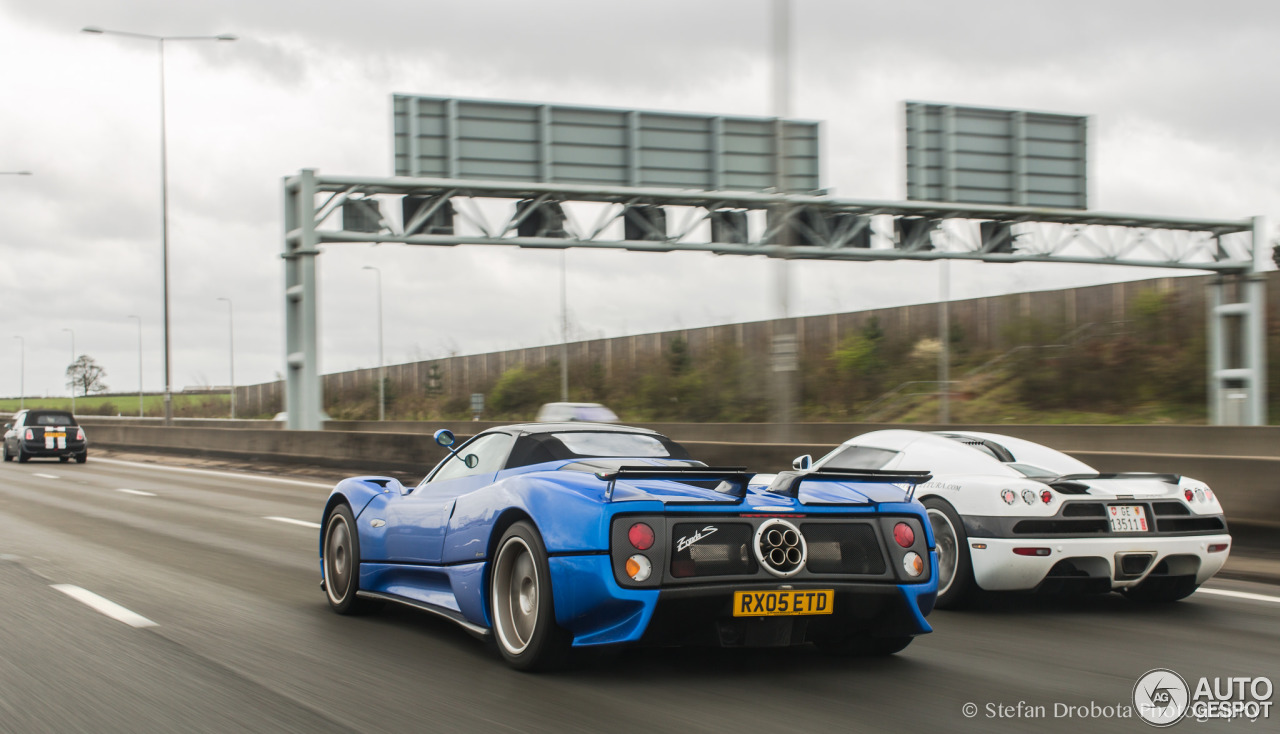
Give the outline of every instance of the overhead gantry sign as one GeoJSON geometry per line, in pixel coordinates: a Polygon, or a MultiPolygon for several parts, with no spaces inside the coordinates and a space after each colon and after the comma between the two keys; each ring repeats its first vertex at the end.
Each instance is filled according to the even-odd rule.
{"type": "Polygon", "coordinates": [[[821,195],[403,177],[380,178],[325,176],[307,169],[285,180],[287,415],[289,429],[320,429],[323,390],[319,376],[315,260],[321,244],[384,243],[437,246],[496,245],[549,249],[600,248],[650,252],[694,252],[814,260],[976,260],[986,262],[1061,262],[1136,266],[1202,271],[1244,278],[1244,298],[1237,303],[1226,303],[1222,277],[1212,294],[1210,326],[1211,410],[1215,422],[1224,422],[1223,390],[1240,388],[1247,397],[1239,423],[1265,424],[1265,291],[1261,271],[1268,259],[1265,219],[1207,220],[1026,207],[926,202],[865,201],[821,195]],[[1243,364],[1227,364],[1227,328],[1242,324],[1243,364]]]}

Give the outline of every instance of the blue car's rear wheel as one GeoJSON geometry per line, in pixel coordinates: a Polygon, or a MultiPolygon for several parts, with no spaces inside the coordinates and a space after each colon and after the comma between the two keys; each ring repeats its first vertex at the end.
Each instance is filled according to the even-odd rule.
{"type": "Polygon", "coordinates": [[[326,596],[332,609],[340,614],[357,614],[372,610],[375,605],[368,600],[358,598],[360,555],[359,539],[353,514],[348,506],[344,504],[335,508],[324,523],[323,564],[326,596]]]}
{"type": "Polygon", "coordinates": [[[547,552],[536,529],[531,524],[522,521],[511,526],[499,540],[490,575],[490,606],[495,641],[501,654],[512,667],[522,670],[534,670],[555,667],[564,661],[569,645],[569,635],[556,624],[547,552]]]}

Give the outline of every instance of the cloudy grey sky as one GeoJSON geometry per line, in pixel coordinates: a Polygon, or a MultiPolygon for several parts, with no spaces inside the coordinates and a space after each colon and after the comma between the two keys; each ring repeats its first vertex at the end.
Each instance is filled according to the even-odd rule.
{"type": "MultiPolygon", "coordinates": [[[[312,167],[329,174],[390,175],[390,95],[394,92],[751,115],[769,115],[769,0],[600,0],[336,1],[6,0],[0,3],[0,171],[32,170],[32,177],[0,176],[0,395],[18,394],[18,335],[25,337],[27,394],[61,394],[73,328],[78,350],[105,365],[113,390],[136,389],[138,376],[135,314],[142,317],[146,389],[161,388],[158,86],[155,44],[78,32],[85,25],[165,35],[238,34],[240,42],[172,44],[167,54],[174,387],[227,383],[227,296],[236,304],[236,382],[267,382],[283,370],[282,177],[312,167]]],[[[826,182],[845,198],[904,198],[902,101],[910,99],[1093,115],[1093,206],[1104,210],[1221,218],[1280,214],[1280,149],[1276,137],[1280,4],[1258,1],[897,2],[794,0],[794,116],[826,121],[826,182]]],[[[558,339],[559,254],[502,248],[437,248],[329,246],[319,261],[323,371],[376,365],[372,264],[384,270],[388,362],[549,343],[558,339]]],[[[569,253],[572,333],[586,338],[771,317],[771,266],[763,260],[679,254],[569,253]]],[[[938,295],[936,263],[822,263],[795,267],[797,313],[822,313],[932,300],[938,295]]],[[[1067,266],[956,266],[954,298],[1149,276],[1151,271],[1067,266]]]]}

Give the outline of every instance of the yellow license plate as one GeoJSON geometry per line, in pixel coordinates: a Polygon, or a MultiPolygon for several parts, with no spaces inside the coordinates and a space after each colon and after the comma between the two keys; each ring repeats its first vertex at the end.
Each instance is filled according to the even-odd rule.
{"type": "Polygon", "coordinates": [[[61,431],[57,432],[50,432],[52,431],[44,433],[46,437],[55,438],[66,438],[66,433],[61,431]]]}
{"type": "Polygon", "coordinates": [[[794,590],[742,591],[734,592],[733,607],[733,617],[817,615],[833,613],[834,590],[794,590]]]}

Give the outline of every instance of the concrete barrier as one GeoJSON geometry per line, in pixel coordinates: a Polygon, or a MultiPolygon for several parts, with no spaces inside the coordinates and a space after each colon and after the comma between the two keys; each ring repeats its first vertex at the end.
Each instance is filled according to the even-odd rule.
{"type": "MultiPolygon", "coordinates": [[[[867,431],[895,428],[929,431],[938,430],[971,430],[1016,436],[1067,451],[1110,451],[1118,449],[1137,453],[1272,457],[1280,457],[1280,426],[1120,425],[1040,425],[986,424],[960,425],[841,423],[797,423],[789,425],[789,443],[835,445],[867,431]]],[[[776,442],[780,426],[768,423],[677,423],[657,422],[632,424],[655,430],[681,442],[748,444],[768,444],[776,442]]],[[[487,421],[327,421],[324,431],[345,433],[362,432],[405,434],[428,434],[445,427],[460,435],[470,435],[488,428],[512,423],[487,421]]],[[[201,428],[231,428],[261,430],[281,430],[284,422],[216,419],[175,419],[175,426],[201,428]]],[[[85,426],[163,426],[163,419],[83,416],[79,418],[85,426]]]]}
{"type": "MultiPolygon", "coordinates": [[[[283,431],[271,429],[166,427],[149,425],[96,425],[90,431],[91,446],[150,451],[251,461],[257,460],[330,467],[358,474],[394,471],[423,475],[446,454],[427,433],[396,433],[372,431],[283,431]]],[[[1280,456],[1217,455],[1203,451],[1180,453],[1140,450],[1143,445],[1164,446],[1166,441],[1188,441],[1188,432],[1155,430],[1144,433],[1148,444],[1143,444],[1144,429],[1189,428],[1195,427],[1117,427],[1131,430],[1111,432],[1114,439],[1135,439],[1139,449],[1115,442],[1101,450],[1078,447],[1106,445],[1105,437],[1086,440],[1071,427],[1006,426],[1002,432],[1019,436],[1013,429],[1032,429],[1020,435],[1053,445],[1102,471],[1148,471],[1184,474],[1207,482],[1220,497],[1231,523],[1280,530],[1280,456]],[[1069,444],[1070,437],[1083,443],[1069,444]]],[[[772,472],[789,467],[793,457],[807,453],[817,457],[837,446],[836,442],[776,444],[694,440],[681,440],[694,457],[716,466],[744,466],[753,471],[772,472]]],[[[480,423],[454,424],[461,439],[475,433],[480,423]]],[[[1211,443],[1205,448],[1229,448],[1230,443],[1211,443]]],[[[1224,441],[1240,428],[1223,430],[1224,441]]]]}

